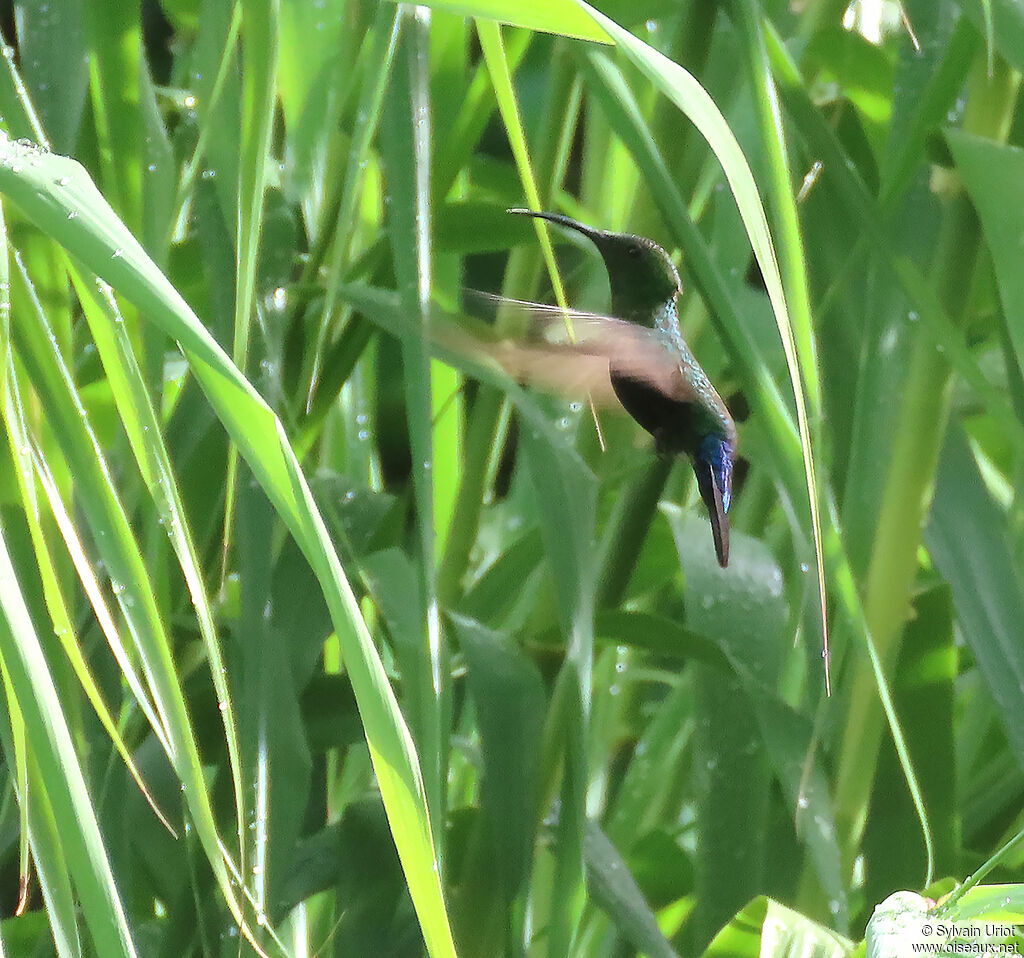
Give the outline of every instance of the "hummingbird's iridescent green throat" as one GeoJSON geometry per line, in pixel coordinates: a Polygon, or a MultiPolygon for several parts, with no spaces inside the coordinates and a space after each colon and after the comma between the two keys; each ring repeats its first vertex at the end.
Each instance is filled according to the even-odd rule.
{"type": "Polygon", "coordinates": [[[608,271],[613,321],[622,319],[634,327],[629,336],[615,336],[609,331],[604,340],[619,342],[606,347],[612,388],[623,407],[654,439],[658,453],[669,455],[685,452],[691,459],[702,499],[708,508],[718,561],[725,568],[730,550],[728,512],[731,500],[733,463],[736,449],[736,428],[727,408],[680,334],[676,302],[681,289],[679,276],[667,252],[648,238],[599,230],[558,214],[511,208],[508,213],[539,218],[578,231],[594,243],[608,271]],[[638,350],[637,327],[647,330],[659,348],[638,350]]]}

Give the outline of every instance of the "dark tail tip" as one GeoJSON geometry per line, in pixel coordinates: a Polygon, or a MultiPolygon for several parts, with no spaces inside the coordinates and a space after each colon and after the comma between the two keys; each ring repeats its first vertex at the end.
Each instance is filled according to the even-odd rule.
{"type": "Polygon", "coordinates": [[[727,515],[723,512],[717,514],[714,510],[710,512],[710,517],[718,564],[724,569],[728,566],[729,552],[729,520],[727,515]]]}
{"type": "Polygon", "coordinates": [[[730,532],[729,519],[722,498],[722,491],[715,480],[714,471],[706,461],[696,460],[694,466],[700,493],[709,513],[718,564],[723,568],[728,567],[730,532]]]}

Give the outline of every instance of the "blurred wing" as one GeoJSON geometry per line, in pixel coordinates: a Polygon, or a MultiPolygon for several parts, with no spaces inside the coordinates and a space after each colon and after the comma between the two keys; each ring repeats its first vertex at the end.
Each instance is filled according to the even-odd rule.
{"type": "Polygon", "coordinates": [[[594,319],[615,320],[612,316],[595,312],[569,308],[563,309],[556,305],[516,299],[488,292],[463,288],[463,295],[469,312],[485,315],[494,315],[501,314],[511,321],[511,325],[524,328],[528,335],[536,336],[544,331],[545,327],[555,320],[564,327],[567,320],[572,323],[578,320],[594,319]]]}
{"type": "Polygon", "coordinates": [[[579,350],[571,345],[558,346],[531,345],[507,341],[487,345],[486,353],[502,367],[508,375],[520,383],[529,385],[542,391],[577,398],[589,395],[598,406],[612,407],[620,405],[610,382],[608,357],[579,350]]]}
{"type": "Polygon", "coordinates": [[[588,390],[597,402],[614,404],[616,400],[610,384],[609,368],[617,375],[647,383],[665,395],[679,401],[693,399],[692,389],[683,375],[678,355],[655,330],[606,315],[499,297],[484,293],[473,293],[501,310],[513,310],[524,317],[518,325],[525,330],[525,339],[481,344],[486,352],[520,382],[529,382],[540,388],[577,395],[588,390]]]}
{"type": "Polygon", "coordinates": [[[449,354],[463,359],[454,363],[476,378],[488,378],[480,375],[487,368],[499,367],[503,375],[521,384],[530,385],[543,391],[578,399],[589,393],[596,405],[613,406],[619,403],[611,386],[608,359],[604,356],[578,351],[574,346],[487,339],[464,328],[435,326],[431,334],[436,344],[449,354]]]}

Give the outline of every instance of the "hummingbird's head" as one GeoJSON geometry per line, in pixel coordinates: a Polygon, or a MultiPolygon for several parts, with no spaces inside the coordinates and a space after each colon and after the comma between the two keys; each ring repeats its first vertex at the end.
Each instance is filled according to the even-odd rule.
{"type": "Polygon", "coordinates": [[[576,230],[587,237],[595,244],[605,263],[609,278],[612,312],[618,317],[648,325],[658,309],[674,299],[681,290],[680,278],[667,252],[649,238],[623,233],[615,233],[593,228],[567,217],[557,214],[511,208],[510,213],[543,219],[576,230]]]}
{"type": "Polygon", "coordinates": [[[680,279],[674,265],[665,250],[648,238],[628,234],[596,231],[591,237],[602,257],[608,270],[612,311],[617,316],[649,325],[649,318],[668,302],[674,302],[681,289],[680,279]]]}
{"type": "Polygon", "coordinates": [[[709,512],[718,562],[724,568],[728,565],[729,543],[729,528],[728,511],[731,503],[734,444],[730,439],[717,433],[709,433],[702,438],[693,457],[693,464],[700,494],[709,512]]]}

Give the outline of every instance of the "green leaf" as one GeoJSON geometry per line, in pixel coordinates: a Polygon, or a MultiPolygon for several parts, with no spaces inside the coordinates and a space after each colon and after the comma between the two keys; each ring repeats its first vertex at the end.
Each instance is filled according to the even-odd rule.
{"type": "Polygon", "coordinates": [[[979,885],[972,888],[956,900],[955,904],[941,905],[938,911],[944,919],[954,922],[976,920],[980,919],[989,922],[1011,923],[1018,926],[1024,923],[1024,884],[1005,884],[1003,885],[979,885]]]}
{"type": "Polygon", "coordinates": [[[1024,620],[1024,586],[1005,537],[1005,517],[992,501],[979,474],[978,466],[961,428],[953,428],[949,433],[941,462],[926,540],[935,564],[950,584],[965,643],[970,647],[996,703],[1010,741],[1019,757],[1024,757],[1024,730],[1016,718],[1024,707],[1024,653],[1018,640],[1018,623],[1024,620]]]}
{"type": "Polygon", "coordinates": [[[844,958],[854,952],[853,943],[794,911],[769,898],[759,897],[748,904],[719,932],[705,954],[705,958],[732,958],[736,956],[755,958],[798,958],[802,955],[812,955],[816,958],[844,958]]]}
{"type": "Polygon", "coordinates": [[[43,0],[31,0],[19,7],[19,14],[15,19],[20,63],[25,84],[38,113],[39,122],[50,138],[52,148],[69,153],[75,146],[88,91],[89,75],[89,62],[84,33],[84,3],[80,0],[71,0],[55,5],[43,0]]]}
{"type": "Polygon", "coordinates": [[[539,762],[546,695],[539,671],[505,635],[490,631],[467,617],[453,616],[452,623],[467,664],[468,688],[475,710],[484,764],[480,786],[478,834],[471,843],[464,868],[463,938],[472,943],[466,952],[483,955],[501,952],[506,936],[507,908],[521,893],[531,870],[538,822],[539,762]]]}
{"type": "Polygon", "coordinates": [[[983,233],[994,263],[1006,332],[1014,351],[1018,369],[1024,369],[1024,329],[1010,317],[1019,316],[1024,308],[1024,278],[1019,267],[1019,253],[1024,197],[1024,149],[1002,144],[957,130],[946,130],[946,136],[965,186],[981,221],[983,233]]]}
{"type": "Polygon", "coordinates": [[[429,6],[464,16],[485,18],[520,27],[605,43],[612,42],[606,32],[572,0],[518,0],[514,3],[504,0],[434,0],[429,6]]]}
{"type": "Polygon", "coordinates": [[[640,952],[653,958],[678,958],[677,954],[661,931],[656,918],[622,856],[596,823],[590,822],[587,827],[585,849],[589,890],[595,901],[606,913],[624,938],[640,952]]]}

